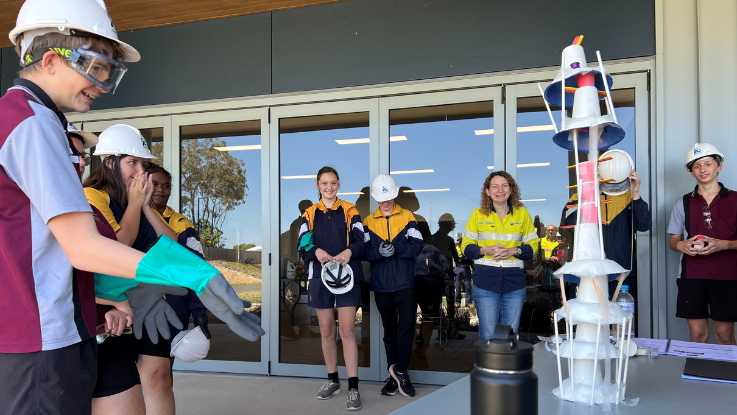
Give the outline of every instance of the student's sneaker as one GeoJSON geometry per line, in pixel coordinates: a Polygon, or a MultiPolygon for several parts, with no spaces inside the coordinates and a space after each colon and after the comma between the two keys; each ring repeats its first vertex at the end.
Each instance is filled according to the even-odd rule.
{"type": "Polygon", "coordinates": [[[354,388],[349,390],[347,399],[346,408],[347,411],[356,411],[361,409],[362,407],[360,399],[360,392],[354,388]]]}
{"type": "Polygon", "coordinates": [[[390,376],[390,377],[385,380],[385,384],[383,388],[381,390],[381,394],[387,396],[392,396],[396,395],[398,388],[397,384],[393,377],[390,376]]]}
{"type": "Polygon", "coordinates": [[[331,380],[324,383],[318,392],[317,399],[323,400],[331,398],[334,395],[342,393],[340,389],[340,384],[335,382],[331,380]]]}
{"type": "Polygon", "coordinates": [[[403,395],[407,397],[411,397],[415,396],[415,391],[414,387],[411,382],[408,372],[401,373],[395,369],[395,365],[393,365],[389,368],[389,372],[391,376],[396,382],[398,387],[398,391],[403,395]]]}

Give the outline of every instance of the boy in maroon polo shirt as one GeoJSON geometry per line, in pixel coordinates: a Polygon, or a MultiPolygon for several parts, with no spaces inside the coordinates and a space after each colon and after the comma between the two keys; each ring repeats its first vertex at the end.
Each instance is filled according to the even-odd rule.
{"type": "Polygon", "coordinates": [[[707,143],[697,143],[687,153],[685,167],[698,182],[694,190],[676,201],[667,230],[671,235],[668,247],[682,253],[678,278],[677,317],[686,318],[690,329],[690,340],[694,342],[707,343],[709,338],[708,318],[714,319],[715,335],[719,344],[735,345],[734,324],[737,320],[737,307],[734,302],[737,297],[737,192],[728,189],[718,181],[718,175],[722,168],[724,157],[715,146],[707,143]]]}

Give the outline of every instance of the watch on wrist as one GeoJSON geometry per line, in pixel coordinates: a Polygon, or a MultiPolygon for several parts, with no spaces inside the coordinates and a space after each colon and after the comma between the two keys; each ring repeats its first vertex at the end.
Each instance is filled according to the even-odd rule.
{"type": "Polygon", "coordinates": [[[521,255],[522,252],[521,247],[518,247],[517,250],[517,254],[518,256],[521,255]]]}

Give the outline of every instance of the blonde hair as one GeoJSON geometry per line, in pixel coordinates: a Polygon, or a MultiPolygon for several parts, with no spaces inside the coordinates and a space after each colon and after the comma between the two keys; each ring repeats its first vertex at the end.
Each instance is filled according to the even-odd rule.
{"type": "MultiPolygon", "coordinates": [[[[34,37],[31,44],[27,49],[25,55],[31,55],[35,52],[40,49],[52,47],[64,47],[74,49],[82,48],[96,52],[113,59],[120,61],[124,59],[124,51],[120,48],[118,44],[105,38],[81,36],[71,36],[58,33],[48,33],[43,35],[34,37]]],[[[22,69],[18,73],[21,78],[31,75],[40,69],[42,65],[41,61],[37,61],[29,66],[22,69]]],[[[21,43],[24,34],[22,34],[17,37],[15,50],[19,57],[23,60],[21,43]]]]}
{"type": "Polygon", "coordinates": [[[481,200],[480,205],[481,213],[485,215],[489,215],[491,211],[492,201],[490,197],[486,194],[486,190],[490,187],[490,183],[493,178],[497,176],[500,176],[507,180],[510,187],[510,195],[508,200],[515,208],[523,207],[524,205],[521,201],[521,192],[519,187],[510,174],[504,171],[495,171],[488,176],[485,180],[481,192],[481,200]]]}

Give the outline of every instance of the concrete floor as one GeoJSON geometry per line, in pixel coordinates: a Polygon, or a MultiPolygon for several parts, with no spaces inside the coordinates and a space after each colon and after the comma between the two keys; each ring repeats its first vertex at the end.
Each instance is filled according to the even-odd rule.
{"type": "MultiPolygon", "coordinates": [[[[342,390],[341,394],[325,401],[316,399],[316,394],[325,379],[320,379],[246,375],[236,375],[177,371],[174,375],[174,388],[178,415],[277,414],[325,415],[346,413],[345,406],[347,395],[347,379],[341,379],[342,390]]],[[[415,385],[417,394],[413,399],[398,395],[391,397],[379,395],[383,382],[361,382],[359,387],[363,409],[359,413],[363,415],[387,414],[432,393],[441,387],[430,385],[415,385]]]]}

